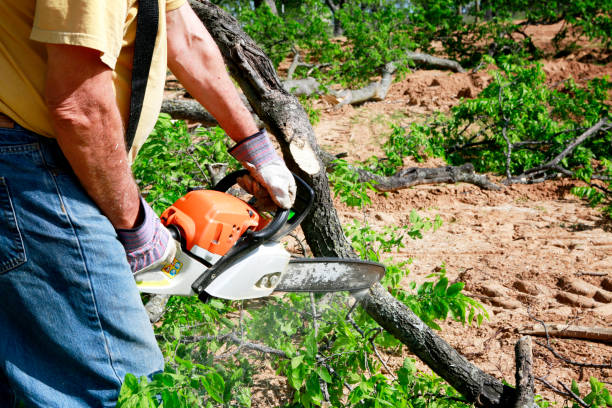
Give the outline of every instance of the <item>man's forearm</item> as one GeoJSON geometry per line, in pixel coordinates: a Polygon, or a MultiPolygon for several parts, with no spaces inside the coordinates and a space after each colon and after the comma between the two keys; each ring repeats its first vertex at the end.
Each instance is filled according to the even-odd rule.
{"type": "Polygon", "coordinates": [[[168,48],[168,66],[182,84],[216,119],[230,137],[237,142],[255,133],[258,129],[251,114],[242,102],[231,79],[228,74],[219,50],[214,41],[202,23],[191,9],[188,2],[178,9],[172,11],[167,14],[168,48]]]}
{"type": "Polygon", "coordinates": [[[87,192],[109,219],[115,228],[132,228],[138,222],[139,208],[139,193],[131,172],[125,147],[123,123],[116,103],[112,81],[112,71],[99,61],[99,52],[80,47],[48,45],[49,66],[46,85],[46,99],[58,143],[72,168],[87,192]]]}

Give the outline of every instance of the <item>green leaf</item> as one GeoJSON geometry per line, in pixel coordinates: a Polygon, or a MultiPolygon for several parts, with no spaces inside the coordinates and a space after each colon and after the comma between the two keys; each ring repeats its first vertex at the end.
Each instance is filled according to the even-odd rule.
{"type": "Polygon", "coordinates": [[[571,387],[572,392],[576,395],[579,396],[580,396],[579,386],[575,380],[572,380],[571,387]]]}
{"type": "Polygon", "coordinates": [[[320,378],[324,380],[324,381],[328,383],[332,383],[332,378],[328,370],[324,367],[321,367],[321,366],[317,368],[317,372],[320,378]]]}
{"type": "Polygon", "coordinates": [[[301,365],[304,359],[304,355],[299,355],[297,356],[292,358],[291,361],[291,368],[295,370],[296,369],[301,365]]]}
{"type": "Polygon", "coordinates": [[[446,277],[442,277],[437,283],[434,288],[434,294],[441,297],[445,295],[447,286],[448,286],[448,280],[446,277]]]}
{"type": "Polygon", "coordinates": [[[224,402],[223,394],[224,396],[225,383],[222,377],[218,373],[214,372],[211,372],[201,377],[201,381],[208,394],[216,401],[220,403],[224,402]]]}
{"type": "Polygon", "coordinates": [[[463,282],[457,282],[451,285],[450,285],[446,291],[446,296],[449,297],[453,297],[460,293],[466,284],[463,282]]]}

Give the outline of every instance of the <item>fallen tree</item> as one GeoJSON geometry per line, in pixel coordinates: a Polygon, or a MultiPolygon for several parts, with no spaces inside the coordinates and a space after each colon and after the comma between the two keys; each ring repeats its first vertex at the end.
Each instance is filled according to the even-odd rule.
{"type": "MultiPolygon", "coordinates": [[[[278,141],[289,168],[306,180],[315,189],[315,202],[312,215],[301,224],[308,244],[316,256],[356,257],[344,234],[331,199],[324,165],[320,158],[320,150],[305,112],[295,97],[284,89],[269,59],[243,31],[236,20],[207,0],[198,1],[190,0],[192,7],[211,33],[218,45],[232,74],[242,89],[256,113],[267,125],[278,141]]],[[[517,396],[515,390],[481,370],[463,357],[421,321],[413,312],[378,284],[359,296],[360,303],[379,324],[398,338],[414,353],[463,395],[469,401],[479,407],[507,407],[514,403],[517,396]]]]}
{"type": "MultiPolygon", "coordinates": [[[[475,173],[474,167],[471,163],[467,163],[460,166],[447,166],[432,168],[426,168],[414,167],[401,169],[393,175],[388,177],[379,175],[361,168],[349,165],[349,167],[359,175],[359,182],[371,182],[374,189],[380,192],[388,192],[395,191],[417,185],[426,184],[449,183],[463,182],[475,185],[486,190],[501,190],[502,187],[490,181],[486,175],[479,174],[475,173]]],[[[332,170],[335,166],[333,162],[337,157],[327,152],[321,151],[321,157],[328,170],[332,170]]]]}

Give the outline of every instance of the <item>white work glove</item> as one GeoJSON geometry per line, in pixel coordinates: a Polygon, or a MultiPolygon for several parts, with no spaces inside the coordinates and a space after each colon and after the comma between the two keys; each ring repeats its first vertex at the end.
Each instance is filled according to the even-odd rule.
{"type": "Polygon", "coordinates": [[[241,177],[238,181],[239,185],[255,197],[257,201],[265,207],[265,203],[270,197],[276,205],[284,209],[290,209],[294,202],[296,193],[295,179],[282,160],[276,153],[264,129],[241,141],[228,151],[249,171],[250,176],[241,177]]]}
{"type": "Polygon", "coordinates": [[[128,262],[134,274],[141,272],[163,267],[167,263],[171,263],[176,255],[176,244],[167,228],[162,225],[160,220],[145,200],[141,197],[141,209],[144,213],[144,219],[140,225],[132,229],[117,229],[118,237],[125,249],[128,262]]]}

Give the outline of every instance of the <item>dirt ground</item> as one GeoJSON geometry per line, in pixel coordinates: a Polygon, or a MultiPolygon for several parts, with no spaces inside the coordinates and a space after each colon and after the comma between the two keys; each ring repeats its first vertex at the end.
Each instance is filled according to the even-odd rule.
{"type": "MultiPolygon", "coordinates": [[[[477,366],[498,378],[514,383],[514,345],[521,335],[520,330],[528,326],[538,326],[537,319],[550,323],[605,328],[612,328],[612,224],[569,192],[574,182],[565,180],[533,185],[513,185],[499,192],[485,191],[468,184],[418,186],[385,196],[372,194],[373,204],[363,212],[336,204],[342,220],[365,219],[373,226],[400,225],[407,222],[412,209],[432,218],[439,214],[445,222],[437,232],[427,234],[422,240],[410,241],[395,259],[412,258],[411,272],[406,281],[420,281],[445,262],[449,279],[466,282],[465,292],[481,301],[490,313],[490,319],[478,327],[465,327],[451,320],[442,325],[441,336],[477,366]]],[[[336,108],[318,101],[322,119],[314,128],[320,145],[332,153],[348,152],[348,161],[364,160],[373,155],[382,156],[380,146],[390,132],[389,122],[404,124],[423,120],[437,111],[446,111],[461,99],[475,97],[492,79],[486,70],[475,73],[455,73],[433,70],[419,70],[411,73],[403,81],[393,84],[385,101],[336,108]]],[[[581,368],[567,364],[554,357],[547,349],[534,343],[534,374],[558,386],[558,380],[569,385],[574,378],[578,381],[582,392],[589,392],[588,380],[591,375],[612,386],[612,369],[581,368]]],[[[551,85],[572,76],[577,82],[612,73],[612,64],[597,65],[577,60],[575,56],[544,62],[544,69],[551,85]]],[[[559,354],[573,361],[612,365],[612,345],[580,340],[551,339],[551,344],[559,354]]],[[[552,401],[562,402],[560,398],[536,382],[536,391],[552,401]]],[[[432,167],[443,165],[440,161],[433,160],[419,166],[432,167]]],[[[403,357],[391,359],[391,365],[400,365],[403,357]]],[[[533,341],[546,342],[543,338],[533,337],[533,341]]],[[[543,35],[554,31],[546,26],[543,35]]],[[[406,161],[405,166],[417,165],[406,161]]]]}

